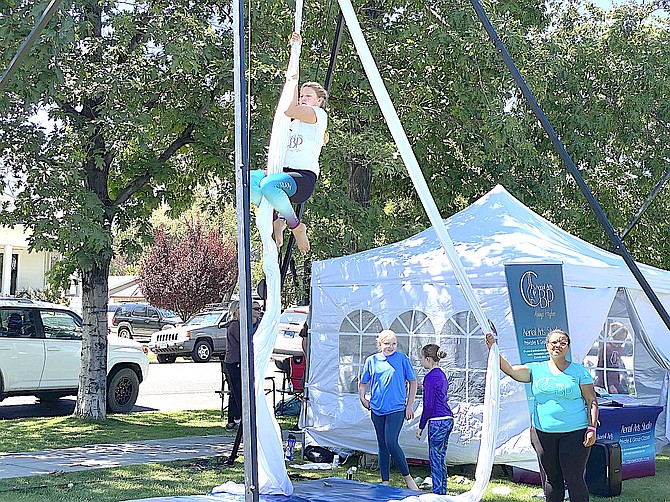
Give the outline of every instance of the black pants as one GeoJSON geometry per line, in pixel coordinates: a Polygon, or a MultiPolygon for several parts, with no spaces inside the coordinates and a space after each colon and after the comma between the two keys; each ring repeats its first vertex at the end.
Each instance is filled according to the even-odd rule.
{"type": "Polygon", "coordinates": [[[541,479],[546,501],[551,502],[563,502],[565,485],[567,485],[571,502],[587,502],[589,498],[588,488],[584,476],[591,447],[585,448],[583,444],[586,428],[566,433],[546,433],[531,427],[530,431],[531,443],[537,454],[540,470],[541,479]]]}
{"type": "Polygon", "coordinates": [[[230,393],[228,405],[228,423],[232,423],[236,420],[241,419],[242,403],[241,376],[241,363],[225,363],[225,369],[227,377],[230,393]]]}

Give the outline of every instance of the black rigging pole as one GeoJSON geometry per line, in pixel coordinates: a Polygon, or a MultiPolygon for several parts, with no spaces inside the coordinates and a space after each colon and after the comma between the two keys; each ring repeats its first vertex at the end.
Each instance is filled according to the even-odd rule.
{"type": "Polygon", "coordinates": [[[2,91],[11,77],[27,56],[33,43],[39,36],[44,28],[57,10],[62,0],[51,0],[49,4],[35,26],[19,49],[0,79],[0,93],[2,91]]]}
{"type": "Polygon", "coordinates": [[[244,448],[245,502],[255,502],[259,501],[258,450],[256,415],[255,381],[251,305],[250,240],[250,202],[248,125],[246,91],[248,86],[246,81],[244,4],[243,0],[237,0],[233,5],[235,118],[235,167],[237,208],[239,291],[242,393],[244,408],[242,415],[242,425],[244,440],[244,448]]]}
{"type": "Polygon", "coordinates": [[[628,233],[632,230],[639,220],[644,212],[653,201],[669,178],[670,178],[670,166],[661,178],[645,201],[621,235],[621,240],[625,239],[628,233]]]}

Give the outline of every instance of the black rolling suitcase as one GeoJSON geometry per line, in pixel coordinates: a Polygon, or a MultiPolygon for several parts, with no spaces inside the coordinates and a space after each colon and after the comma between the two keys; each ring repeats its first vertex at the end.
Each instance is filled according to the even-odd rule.
{"type": "Polygon", "coordinates": [[[622,480],[622,456],[620,444],[618,442],[603,440],[598,440],[592,447],[586,470],[586,480],[590,494],[605,497],[613,497],[621,494],[622,480]]]}

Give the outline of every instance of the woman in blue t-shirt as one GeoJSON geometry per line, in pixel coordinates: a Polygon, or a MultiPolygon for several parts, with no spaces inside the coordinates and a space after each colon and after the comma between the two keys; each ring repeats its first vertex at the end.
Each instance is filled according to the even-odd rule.
{"type": "Polygon", "coordinates": [[[382,483],[389,484],[390,472],[390,458],[392,457],[409,489],[419,490],[410,474],[407,462],[398,440],[404,419],[411,420],[414,416],[413,405],[417,389],[417,380],[408,356],[397,351],[397,341],[394,331],[386,330],[378,334],[377,343],[380,351],[366,359],[358,387],[360,400],[363,407],[371,411],[371,416],[378,442],[378,459],[382,483]],[[370,398],[365,397],[370,386],[370,398]],[[406,386],[409,382],[409,394],[406,386]]]}
{"type": "MultiPolygon", "coordinates": [[[[570,343],[570,337],[566,332],[556,329],[547,334],[546,345],[550,360],[512,366],[501,354],[500,363],[501,370],[516,381],[531,384],[531,391],[534,398],[534,407],[530,432],[532,445],[537,454],[546,502],[562,502],[564,498],[564,488],[567,484],[570,502],[584,502],[589,500],[588,488],[584,477],[591,446],[595,443],[598,420],[598,406],[592,378],[589,372],[584,366],[566,359],[570,343]]],[[[496,342],[494,336],[490,333],[485,336],[488,349],[496,342]]]]}

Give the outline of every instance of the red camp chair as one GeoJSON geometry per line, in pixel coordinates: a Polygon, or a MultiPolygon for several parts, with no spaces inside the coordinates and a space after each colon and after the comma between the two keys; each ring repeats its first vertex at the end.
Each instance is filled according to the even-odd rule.
{"type": "Polygon", "coordinates": [[[304,397],[304,383],[306,364],[305,356],[301,355],[299,356],[291,356],[289,359],[288,372],[284,371],[283,376],[282,387],[280,391],[282,397],[279,410],[279,415],[284,415],[284,408],[285,396],[294,396],[302,401],[304,397]]]}

